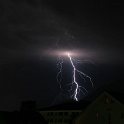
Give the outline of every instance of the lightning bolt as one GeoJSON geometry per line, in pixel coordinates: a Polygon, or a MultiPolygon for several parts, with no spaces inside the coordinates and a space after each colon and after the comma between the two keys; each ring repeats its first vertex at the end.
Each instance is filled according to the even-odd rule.
{"type": "Polygon", "coordinates": [[[82,92],[81,87],[87,92],[89,91],[85,90],[87,89],[81,86],[79,86],[78,82],[76,80],[76,71],[81,77],[82,78],[84,79],[85,83],[87,81],[83,78],[86,77],[89,78],[89,79],[91,83],[93,88],[93,83],[91,79],[91,77],[90,77],[81,71],[78,70],[74,64],[73,60],[74,62],[75,60],[77,64],[78,61],[77,61],[71,57],[71,56],[68,52],[67,56],[68,55],[70,61],[73,68],[73,74],[72,87],[74,83],[76,86],[74,93],[72,96],[74,96],[74,100],[78,101],[77,94],[78,96],[78,92],[79,94],[81,90],[82,92]],[[83,76],[84,76],[84,77],[83,77],[83,76]]]}
{"type": "MultiPolygon", "coordinates": [[[[76,77],[77,77],[78,74],[83,80],[83,82],[87,83],[87,78],[90,82],[92,87],[93,87],[93,83],[90,76],[89,76],[83,72],[77,69],[77,64],[83,64],[82,60],[77,60],[71,57],[73,56],[68,52],[65,52],[61,54],[59,54],[61,49],[59,48],[61,48],[60,39],[58,38],[57,42],[48,49],[41,57],[42,58],[46,54],[50,52],[54,49],[56,49],[58,54],[56,54],[57,56],[57,67],[58,71],[57,72],[56,79],[58,83],[60,88],[60,92],[54,100],[51,105],[53,105],[57,99],[62,100],[62,96],[67,96],[67,94],[65,94],[64,95],[62,86],[63,80],[62,82],[63,78],[62,74],[63,70],[63,65],[65,57],[69,58],[70,63],[73,69],[72,82],[69,84],[67,82],[67,85],[70,85],[71,85],[71,86],[70,90],[67,91],[71,91],[71,99],[72,97],[75,101],[79,101],[78,97],[79,97],[81,91],[85,96],[87,92],[88,93],[87,89],[82,85],[80,84],[79,83],[76,77]],[[73,90],[73,94],[72,92],[73,90]]],[[[69,37],[74,38],[74,37],[69,34],[66,31],[65,34],[67,37],[65,42],[67,46],[73,50],[74,49],[72,45],[70,44],[68,40],[69,40],[69,37]]],[[[95,65],[92,61],[88,60],[84,60],[85,62],[89,62],[95,65]]]]}

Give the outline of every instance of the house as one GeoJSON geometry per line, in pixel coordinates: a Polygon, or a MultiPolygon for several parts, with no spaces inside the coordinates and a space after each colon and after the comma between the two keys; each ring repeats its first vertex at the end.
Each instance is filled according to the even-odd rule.
{"type": "Polygon", "coordinates": [[[53,106],[39,110],[36,110],[35,107],[35,103],[33,102],[24,102],[22,103],[20,111],[8,112],[0,112],[0,124],[44,124],[124,124],[124,106],[122,103],[124,102],[120,102],[122,99],[122,94],[118,96],[117,93],[113,98],[113,94],[112,97],[109,93],[105,92],[100,96],[93,102],[92,103],[84,101],[76,102],[70,102],[58,105],[53,106]],[[119,99],[121,100],[116,100],[119,99]]]}
{"type": "Polygon", "coordinates": [[[88,103],[84,101],[80,102],[70,102],[58,105],[53,106],[48,108],[42,109],[38,112],[46,119],[49,124],[68,124],[72,123],[72,120],[84,110],[84,107],[85,109],[87,105],[88,107],[89,101],[88,103]]]}
{"type": "Polygon", "coordinates": [[[124,105],[109,94],[106,92],[105,92],[92,103],[82,112],[73,120],[73,124],[124,124],[124,105]]]}
{"type": "MultiPolygon", "coordinates": [[[[124,106],[120,100],[119,101],[109,94],[110,93],[104,92],[103,94],[98,97],[95,101],[89,104],[89,103],[84,104],[86,101],[75,102],[62,104],[63,105],[53,106],[49,108],[46,108],[42,110],[39,111],[39,112],[47,121],[50,124],[87,124],[124,124],[124,106]]],[[[116,95],[116,97],[120,99],[122,97],[116,95]]]]}

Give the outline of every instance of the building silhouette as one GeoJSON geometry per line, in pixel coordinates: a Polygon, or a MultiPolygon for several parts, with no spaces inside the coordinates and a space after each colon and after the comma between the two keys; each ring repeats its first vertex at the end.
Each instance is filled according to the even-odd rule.
{"type": "Polygon", "coordinates": [[[123,95],[121,94],[114,93],[110,93],[104,92],[97,98],[92,102],[83,101],[77,102],[70,102],[41,109],[37,110],[36,110],[35,106],[35,102],[33,101],[22,102],[20,109],[20,111],[8,112],[1,111],[0,114],[0,124],[124,124],[124,112],[123,95]]]}

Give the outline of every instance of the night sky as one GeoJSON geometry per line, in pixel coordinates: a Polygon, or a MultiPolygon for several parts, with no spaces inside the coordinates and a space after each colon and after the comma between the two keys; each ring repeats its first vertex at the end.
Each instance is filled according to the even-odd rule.
{"type": "MultiPolygon", "coordinates": [[[[88,92],[87,96],[95,92],[100,88],[111,91],[117,92],[124,93],[124,59],[123,55],[124,51],[124,37],[123,39],[124,33],[123,31],[124,27],[123,21],[124,11],[124,5],[122,1],[116,0],[107,1],[93,0],[22,0],[1,0],[0,3],[0,110],[6,110],[10,111],[19,109],[21,101],[32,100],[38,101],[41,107],[46,107],[50,105],[58,95],[60,91],[59,85],[56,80],[57,68],[56,66],[57,62],[57,55],[51,53],[62,51],[73,51],[78,55],[74,57],[85,62],[78,66],[80,70],[82,70],[91,77],[94,83],[94,87],[92,88],[90,83],[86,83],[83,85],[87,88],[88,92]],[[55,45],[58,40],[59,44],[59,50],[55,45]],[[83,60],[92,60],[95,64],[89,61],[86,62],[83,60]]],[[[67,57],[64,57],[63,70],[63,84],[62,82],[63,93],[67,96],[62,96],[62,101],[65,102],[71,98],[68,92],[68,85],[71,81],[71,77],[72,71],[67,57]]],[[[80,99],[82,99],[85,97],[81,94],[80,99]]],[[[59,101],[55,102],[59,104],[59,101]]]]}

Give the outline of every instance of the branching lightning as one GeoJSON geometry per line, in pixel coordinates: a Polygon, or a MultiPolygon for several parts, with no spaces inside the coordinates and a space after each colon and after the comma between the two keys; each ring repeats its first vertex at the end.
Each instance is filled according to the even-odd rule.
{"type": "MultiPolygon", "coordinates": [[[[77,60],[71,57],[73,56],[71,51],[67,52],[69,51],[62,51],[60,50],[61,46],[59,43],[59,38],[56,43],[56,44],[49,48],[48,52],[56,48],[57,50],[57,52],[55,52],[55,55],[57,55],[57,67],[58,71],[56,77],[56,79],[60,87],[60,91],[59,95],[55,98],[52,104],[53,105],[54,103],[58,98],[61,99],[61,96],[67,96],[63,94],[63,89],[62,85],[63,81],[63,77],[62,73],[64,73],[63,70],[63,63],[65,63],[65,58],[69,60],[70,63],[73,71],[72,72],[72,79],[71,83],[66,82],[67,84],[68,85],[72,85],[69,87],[71,87],[69,91],[68,89],[69,93],[71,90],[71,99],[72,97],[75,101],[79,101],[79,98],[78,98],[82,92],[85,96],[87,92],[88,94],[88,91],[83,84],[83,83],[87,83],[87,79],[90,82],[92,87],[93,87],[93,80],[92,82],[91,77],[86,74],[82,71],[81,71],[77,68],[77,64],[83,64],[82,60],[77,60]],[[78,79],[77,78],[78,74],[80,78],[81,77],[82,80],[80,82],[82,83],[80,84],[78,79]]],[[[72,45],[68,42],[68,38],[67,37],[67,41],[65,41],[66,45],[68,45],[72,50],[74,49],[72,45]]],[[[74,37],[69,34],[65,32],[65,36],[66,35],[69,37],[74,38],[74,37]]],[[[93,64],[95,64],[90,60],[84,60],[84,62],[89,62],[93,64]]]]}
{"type": "Polygon", "coordinates": [[[73,83],[77,84],[76,85],[76,88],[74,92],[74,98],[77,102],[78,101],[77,97],[77,93],[79,88],[79,86],[76,80],[75,73],[76,73],[76,69],[73,63],[71,56],[70,56],[68,52],[68,56],[73,67],[73,83]]]}
{"type": "MultiPolygon", "coordinates": [[[[86,83],[87,82],[86,79],[87,77],[91,83],[92,88],[93,87],[93,83],[90,76],[89,76],[83,72],[81,71],[76,68],[76,65],[81,63],[82,65],[82,61],[80,60],[75,60],[74,57],[73,59],[69,53],[67,53],[65,54],[67,58],[69,58],[70,63],[73,69],[72,81],[71,85],[71,91],[73,88],[72,87],[76,87],[74,89],[75,89],[73,93],[72,95],[71,93],[71,97],[75,100],[77,101],[79,100],[78,98],[78,94],[79,96],[81,91],[85,96],[84,90],[87,94],[88,93],[87,89],[84,87],[80,85],[79,84],[77,80],[76,79],[76,74],[77,74],[84,80],[82,81],[86,83]]],[[[58,97],[59,98],[61,99],[62,91],[62,85],[61,87],[62,79],[62,72],[64,60],[63,60],[62,56],[58,56],[58,62],[57,64],[58,72],[56,77],[57,81],[59,84],[61,91],[58,97]]]]}
{"type": "MultiPolygon", "coordinates": [[[[77,69],[76,68],[73,62],[73,61],[77,61],[75,60],[71,57],[69,53],[68,52],[68,56],[70,60],[71,64],[73,68],[73,74],[72,85],[75,84],[76,86],[74,93],[72,96],[74,96],[74,98],[77,102],[78,101],[77,94],[78,96],[78,92],[79,94],[81,90],[81,86],[79,86],[78,82],[76,80],[76,71],[81,77],[82,78],[83,78],[85,82],[86,82],[84,78],[83,77],[83,76],[89,78],[90,82],[92,83],[92,87],[93,87],[93,83],[90,77],[81,71],[80,71],[77,69]]],[[[87,92],[88,92],[83,86],[82,88],[87,92]]]]}

